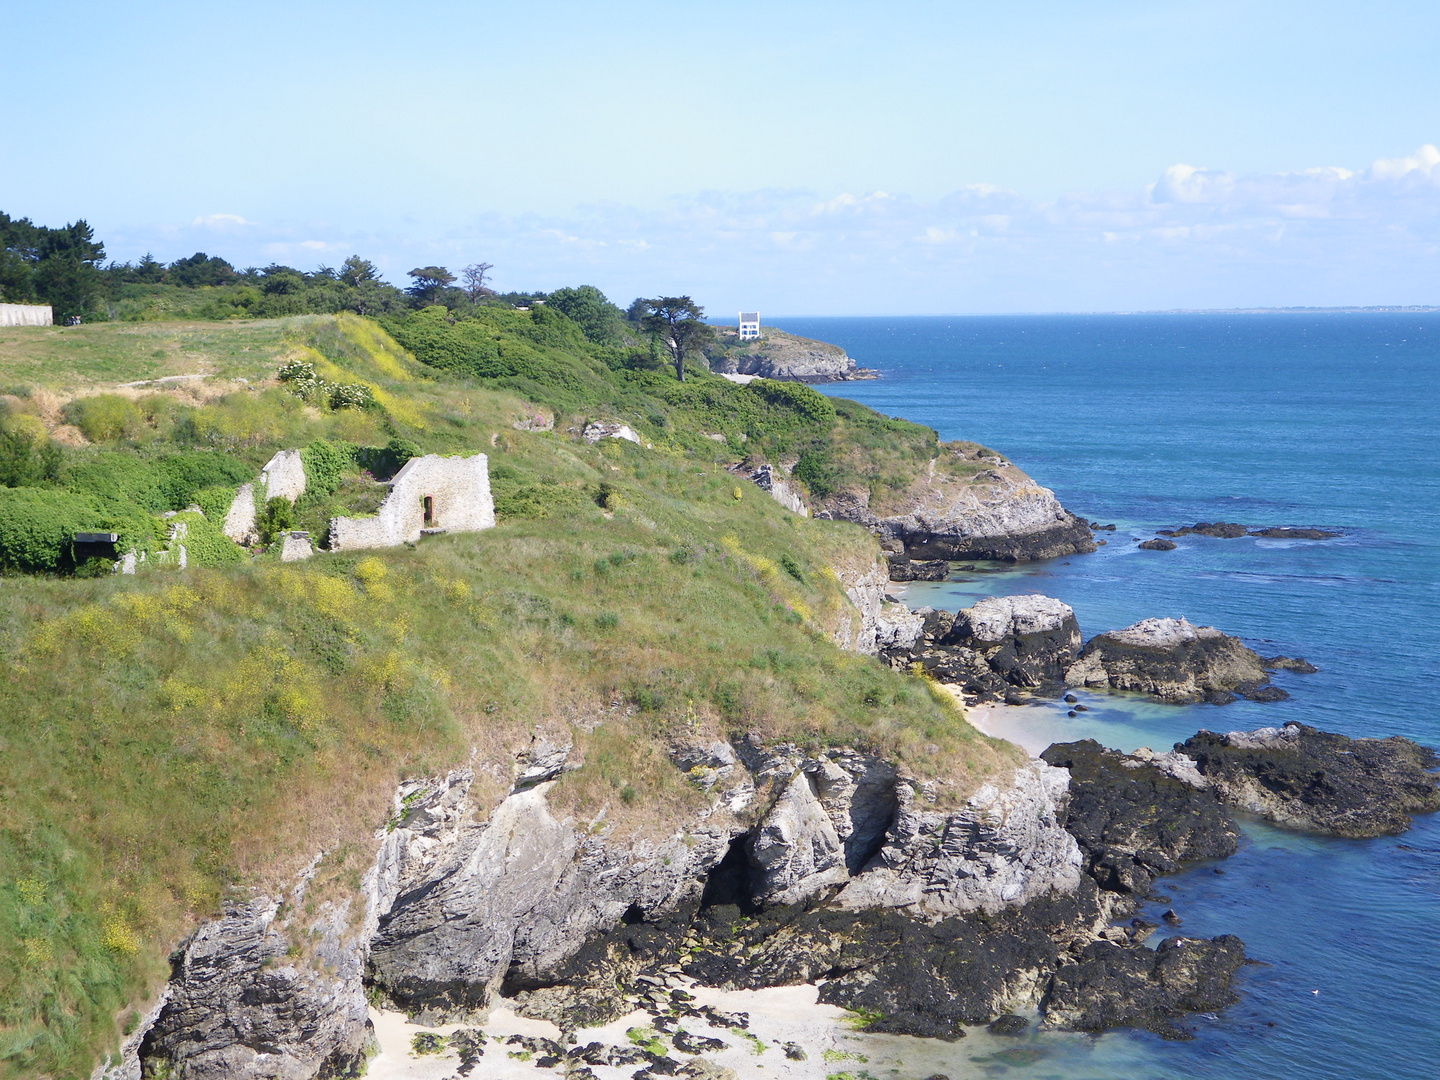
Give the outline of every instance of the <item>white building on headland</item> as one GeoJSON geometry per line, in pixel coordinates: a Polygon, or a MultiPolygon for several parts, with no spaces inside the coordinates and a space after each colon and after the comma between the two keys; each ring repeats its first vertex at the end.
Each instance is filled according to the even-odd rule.
{"type": "Polygon", "coordinates": [[[739,330],[738,335],[740,340],[757,339],[761,337],[760,326],[760,317],[758,312],[739,312],[739,330]]]}

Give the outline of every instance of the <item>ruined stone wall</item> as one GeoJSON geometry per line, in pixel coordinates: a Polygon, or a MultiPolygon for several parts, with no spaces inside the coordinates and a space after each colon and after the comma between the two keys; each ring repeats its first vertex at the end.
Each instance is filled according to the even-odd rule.
{"type": "Polygon", "coordinates": [[[0,304],[0,327],[17,326],[53,326],[53,313],[51,305],[0,304]]]}
{"type": "Polygon", "coordinates": [[[276,497],[282,497],[293,503],[306,491],[306,479],[300,450],[281,450],[263,467],[262,482],[265,500],[276,497]]]}
{"type": "Polygon", "coordinates": [[[396,546],[418,540],[425,527],[452,532],[478,531],[495,526],[493,501],[488,480],[488,460],[484,453],[465,458],[430,455],[409,460],[391,482],[389,492],[373,518],[333,518],[330,524],[330,549],[339,550],[396,546]],[[426,522],[426,498],[430,499],[431,517],[426,522]]]}

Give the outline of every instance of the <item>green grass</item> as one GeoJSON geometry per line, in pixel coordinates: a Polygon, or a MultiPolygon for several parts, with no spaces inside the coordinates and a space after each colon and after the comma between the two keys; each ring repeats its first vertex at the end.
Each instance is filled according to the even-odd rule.
{"type": "MultiPolygon", "coordinates": [[[[256,467],[275,449],[321,438],[373,448],[400,437],[436,453],[489,453],[502,509],[497,529],[371,554],[322,554],[304,564],[250,563],[123,578],[6,577],[0,590],[0,800],[0,1076],[84,1076],[167,975],[168,950],[232,890],[280,887],[322,847],[331,853],[309,896],[353,896],[398,778],[443,772],[471,755],[506,760],[540,723],[568,725],[586,762],[551,791],[554,805],[586,822],[600,814],[620,834],[672,829],[708,797],[664,755],[671,739],[754,732],[811,746],[860,745],[894,756],[917,775],[950,777],[954,799],[1012,759],[1013,749],[981,736],[923,682],[835,648],[829,635],[852,615],[833,570],[874,565],[875,541],[853,525],[800,519],[717,466],[714,441],[688,453],[688,437],[712,421],[708,410],[655,399],[667,412],[653,451],[611,439],[590,447],[564,431],[584,415],[562,414],[557,432],[534,434],[511,427],[535,409],[512,390],[424,368],[366,321],[342,318],[208,328],[238,356],[230,370],[272,371],[280,356],[305,356],[328,381],[371,384],[380,406],[369,411],[310,409],[278,387],[235,391],[213,400],[142,401],[143,425],[98,447],[66,449],[67,469],[115,453],[147,462],[209,446],[256,467]]],[[[109,325],[112,362],[26,355],[0,362],[6,382],[43,369],[56,387],[123,369],[132,325],[109,325]]],[[[299,509],[318,521],[337,506],[359,511],[375,493],[350,466],[333,494],[299,509]]],[[[763,402],[751,419],[788,438],[785,417],[763,402]]],[[[477,796],[499,797],[496,781],[480,779],[477,796]]]]}

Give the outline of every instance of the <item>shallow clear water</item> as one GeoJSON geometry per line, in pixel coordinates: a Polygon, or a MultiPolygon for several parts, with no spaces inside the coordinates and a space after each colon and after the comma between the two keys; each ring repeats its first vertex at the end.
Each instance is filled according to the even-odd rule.
{"type": "MultiPolygon", "coordinates": [[[[909,586],[908,603],[957,608],[983,596],[1040,591],[1073,605],[1085,636],[1151,616],[1180,616],[1239,635],[1264,654],[1301,655],[1321,668],[1316,675],[1275,674],[1291,700],[1224,706],[1159,706],[1129,695],[1085,697],[1093,710],[1071,719],[1061,707],[1013,711],[1032,736],[1164,748],[1202,728],[1230,730],[1297,720],[1355,736],[1397,734],[1440,745],[1436,668],[1440,658],[1440,472],[1440,314],[1285,314],[775,320],[784,330],[840,344],[884,379],[820,388],[1000,450],[1082,516],[1119,526],[1098,553],[1017,567],[985,567],[945,583],[909,586]],[[1200,520],[1339,529],[1343,537],[1320,542],[1182,537],[1172,552],[1139,552],[1134,540],[1200,520]]],[[[1189,934],[1237,933],[1260,964],[1241,971],[1242,1002],[1215,1018],[1195,1021],[1195,1041],[1169,1044],[1144,1034],[1114,1033],[1095,1039],[1057,1036],[1021,1043],[1045,1053],[1031,1064],[987,1058],[975,1041],[909,1051],[951,1076],[1216,1078],[1299,1075],[1340,1080],[1440,1075],[1440,1023],[1433,1018],[1440,974],[1440,816],[1431,816],[1402,837],[1359,842],[1306,837],[1248,823],[1240,854],[1160,881],[1189,934]]]]}

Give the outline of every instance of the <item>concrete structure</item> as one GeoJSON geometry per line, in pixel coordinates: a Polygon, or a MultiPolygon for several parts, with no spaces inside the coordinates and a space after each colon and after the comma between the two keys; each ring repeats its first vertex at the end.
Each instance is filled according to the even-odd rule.
{"type": "Polygon", "coordinates": [[[331,519],[329,545],[331,551],[397,546],[418,541],[423,532],[468,532],[492,528],[495,524],[493,501],[488,478],[488,459],[484,453],[465,458],[430,455],[409,460],[391,481],[387,495],[373,517],[331,519]]]}
{"type": "Polygon", "coordinates": [[[50,305],[0,304],[0,327],[21,326],[53,326],[53,311],[50,305]]]}
{"type": "Polygon", "coordinates": [[[760,325],[760,317],[758,312],[739,312],[739,328],[738,335],[741,341],[761,338],[760,325]]]}
{"type": "Polygon", "coordinates": [[[300,450],[284,450],[279,452],[264,466],[261,476],[264,501],[277,497],[282,497],[293,503],[305,492],[307,484],[300,450]]]}

